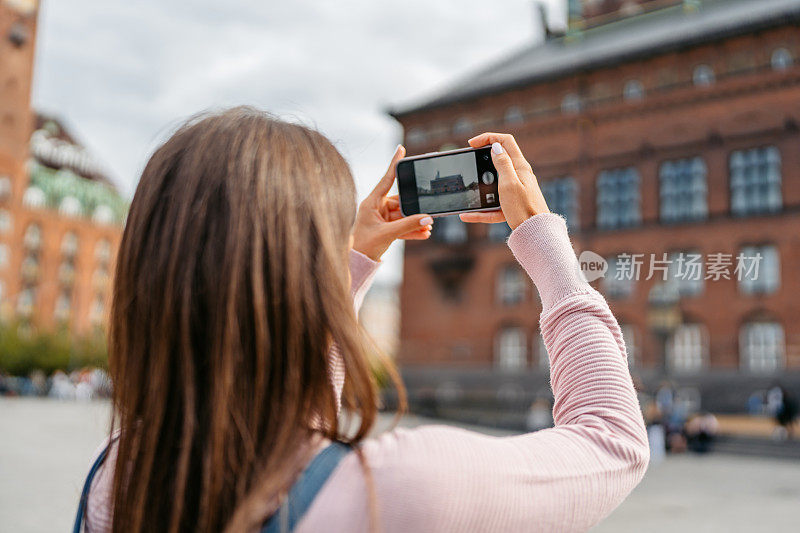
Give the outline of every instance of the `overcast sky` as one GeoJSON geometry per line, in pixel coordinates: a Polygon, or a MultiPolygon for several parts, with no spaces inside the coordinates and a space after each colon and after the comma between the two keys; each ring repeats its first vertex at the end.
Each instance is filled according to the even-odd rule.
{"type": "MultiPolygon", "coordinates": [[[[132,196],[139,174],[149,154],[181,120],[200,110],[247,103],[318,128],[335,143],[351,164],[362,197],[382,174],[401,135],[400,126],[384,113],[389,106],[413,102],[513,50],[542,38],[533,0],[364,0],[358,1],[184,0],[72,0],[68,2],[53,0],[43,2],[39,22],[33,99],[36,108],[59,116],[109,169],[124,195],[132,196]]],[[[383,279],[398,278],[398,250],[394,250],[383,279]]],[[[560,0],[545,0],[554,16],[561,16],[560,0]]]]}

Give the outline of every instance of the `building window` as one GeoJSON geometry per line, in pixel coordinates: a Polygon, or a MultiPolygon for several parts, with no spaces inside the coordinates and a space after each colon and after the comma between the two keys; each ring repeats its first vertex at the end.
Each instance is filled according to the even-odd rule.
{"type": "Polygon", "coordinates": [[[628,364],[631,368],[635,366],[638,360],[635,327],[630,324],[620,324],[620,328],[623,339],[625,345],[628,364]]]}
{"type": "Polygon", "coordinates": [[[525,298],[526,286],[525,274],[517,265],[509,265],[500,269],[497,276],[497,285],[496,294],[498,303],[505,305],[514,305],[522,302],[525,298]]]}
{"type": "Polygon", "coordinates": [[[104,300],[102,295],[98,294],[94,299],[90,309],[89,315],[89,319],[91,323],[97,325],[102,323],[104,315],[105,309],[104,300]]]}
{"type": "Polygon", "coordinates": [[[694,68],[692,79],[695,86],[702,87],[707,87],[711,85],[715,82],[715,75],[713,69],[709,65],[701,64],[694,68]]]}
{"type": "Polygon", "coordinates": [[[10,261],[10,254],[8,246],[5,244],[0,244],[0,269],[3,269],[7,267],[10,261]]]}
{"type": "Polygon", "coordinates": [[[458,136],[462,136],[470,134],[473,130],[473,126],[470,120],[466,118],[462,117],[456,121],[453,127],[453,131],[454,135],[458,136]]]}
{"type": "Polygon", "coordinates": [[[740,333],[740,357],[742,369],[753,372],[772,372],[783,368],[785,347],[784,340],[784,332],[782,327],[778,322],[759,321],[748,323],[742,326],[740,333]]]}
{"type": "Polygon", "coordinates": [[[561,104],[561,109],[563,114],[568,115],[572,115],[580,113],[582,109],[582,102],[580,98],[577,94],[573,93],[569,93],[563,97],[561,104]]]}
{"type": "Polygon", "coordinates": [[[75,276],[75,268],[73,263],[66,261],[61,263],[59,267],[58,274],[58,280],[63,286],[70,287],[74,284],[75,276]]]}
{"type": "Polygon", "coordinates": [[[106,239],[102,239],[97,242],[95,249],[95,259],[101,264],[106,264],[110,261],[111,253],[111,243],[106,239]]]}
{"type": "Polygon", "coordinates": [[[519,327],[507,327],[500,330],[496,339],[496,348],[495,362],[497,367],[504,370],[516,370],[526,368],[527,348],[527,341],[524,329],[519,327]]]}
{"type": "Polygon", "coordinates": [[[550,210],[565,217],[567,224],[570,229],[574,229],[578,227],[578,186],[576,181],[571,176],[552,180],[541,183],[541,189],[550,210]]]}
{"type": "Polygon", "coordinates": [[[779,151],[775,145],[751,149],[735,151],[731,154],[729,163],[730,167],[731,209],[733,214],[739,216],[779,212],[782,206],[782,195],[781,156],[779,151]]]}
{"type": "Polygon", "coordinates": [[[735,268],[740,291],[746,294],[768,294],[777,291],[780,285],[780,261],[778,248],[773,245],[760,245],[758,246],[746,246],[741,249],[736,261],[735,268]]]}
{"type": "Polygon", "coordinates": [[[662,222],[670,223],[694,221],[706,219],[708,213],[707,198],[707,171],[705,163],[701,157],[690,158],[667,161],[661,164],[659,171],[660,193],[660,217],[662,222]]]}
{"type": "Polygon", "coordinates": [[[67,321],[71,312],[71,293],[67,290],[62,290],[56,301],[54,313],[56,320],[61,321],[67,321]]]}
{"type": "Polygon", "coordinates": [[[17,299],[17,313],[22,317],[29,318],[33,313],[35,301],[35,289],[31,287],[27,287],[21,291],[17,299]]]}
{"type": "Polygon", "coordinates": [[[6,175],[2,175],[0,178],[0,201],[5,201],[11,197],[12,190],[12,186],[10,177],[6,175]]]}
{"type": "Polygon", "coordinates": [[[61,244],[61,252],[65,257],[72,258],[77,254],[79,246],[79,240],[77,235],[74,232],[70,231],[63,236],[61,244]]]}
{"type": "Polygon", "coordinates": [[[597,226],[602,229],[613,229],[636,226],[641,222],[640,201],[640,178],[637,170],[632,167],[628,167],[602,171],[599,175],[597,183],[597,226]]]}
{"type": "Polygon", "coordinates": [[[623,90],[623,99],[626,101],[639,101],[643,99],[645,95],[645,91],[642,83],[638,80],[628,80],[625,84],[623,90]]]}
{"type": "Polygon", "coordinates": [[[110,277],[107,270],[104,266],[99,266],[94,272],[92,278],[93,286],[99,291],[105,291],[110,282],[110,277]]]}
{"type": "Polygon", "coordinates": [[[607,297],[614,299],[623,299],[632,295],[634,288],[635,277],[636,272],[633,266],[633,261],[632,256],[623,253],[624,257],[618,256],[606,257],[608,268],[605,275],[602,279],[602,284],[603,290],[607,297]]]}
{"type": "Polygon", "coordinates": [[[506,222],[490,224],[489,223],[487,231],[489,240],[493,242],[506,242],[512,231],[510,227],[506,222]]]}
{"type": "Polygon", "coordinates": [[[680,325],[668,340],[666,348],[667,354],[667,360],[669,368],[676,372],[683,372],[687,373],[700,371],[705,365],[707,359],[708,347],[707,334],[703,325],[687,323],[680,325]]]}
{"type": "Polygon", "coordinates": [[[669,263],[668,265],[669,281],[677,286],[678,294],[682,297],[687,297],[696,296],[703,293],[704,289],[704,278],[703,257],[701,253],[697,251],[680,251],[669,254],[669,263]]]}
{"type": "Polygon", "coordinates": [[[31,254],[25,257],[21,265],[21,276],[26,282],[35,283],[39,275],[39,261],[36,255],[31,254]]]}
{"type": "Polygon", "coordinates": [[[41,229],[39,225],[34,223],[29,225],[26,229],[23,239],[23,245],[30,250],[38,250],[41,246],[41,242],[42,238],[41,229]]]}
{"type": "Polygon", "coordinates": [[[64,216],[69,217],[79,217],[82,213],[82,207],[80,201],[76,198],[72,196],[65,196],[61,201],[59,205],[59,213],[64,216]]]}
{"type": "Polygon", "coordinates": [[[453,244],[458,244],[466,242],[468,237],[466,224],[456,216],[439,217],[433,227],[432,237],[436,240],[444,243],[453,244]]]}
{"type": "Polygon", "coordinates": [[[773,51],[771,55],[771,66],[773,70],[780,71],[789,69],[793,63],[793,58],[791,52],[785,48],[778,48],[773,51]]]}
{"type": "Polygon", "coordinates": [[[13,218],[10,212],[4,209],[0,209],[0,234],[6,234],[10,233],[13,228],[13,218]]]}
{"type": "Polygon", "coordinates": [[[406,137],[406,141],[409,146],[416,146],[424,144],[427,142],[427,134],[423,129],[419,128],[411,128],[407,133],[406,137]]]}
{"type": "Polygon", "coordinates": [[[28,207],[37,209],[42,208],[46,205],[46,195],[41,189],[35,186],[28,187],[23,196],[23,204],[28,207]]]}
{"type": "Polygon", "coordinates": [[[518,125],[524,123],[524,115],[521,108],[518,106],[510,106],[506,111],[504,117],[504,121],[506,125],[518,125]]]}

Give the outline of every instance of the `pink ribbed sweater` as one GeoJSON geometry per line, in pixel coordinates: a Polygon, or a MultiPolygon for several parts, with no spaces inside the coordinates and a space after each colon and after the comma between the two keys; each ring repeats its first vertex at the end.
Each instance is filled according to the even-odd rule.
{"type": "MultiPolygon", "coordinates": [[[[624,343],[617,323],[602,296],[582,280],[562,217],[543,213],[526,221],[511,233],[508,245],[537,287],[542,300],[541,331],[550,356],[551,380],[555,401],[553,412],[555,427],[521,436],[497,438],[442,425],[395,430],[363,443],[363,452],[372,471],[382,531],[387,533],[435,531],[452,532],[585,531],[609,514],[644,476],[649,456],[645,429],[627,365],[624,343]]],[[[367,492],[362,470],[354,453],[342,460],[298,526],[298,532],[360,532],[369,530],[367,492]]],[[[109,492],[114,468],[104,467],[93,485],[89,500],[88,521],[89,531],[108,531],[110,523],[109,492]]],[[[359,306],[378,264],[355,252],[351,257],[354,301],[359,306]]],[[[114,449],[107,464],[114,465],[114,449]]]]}

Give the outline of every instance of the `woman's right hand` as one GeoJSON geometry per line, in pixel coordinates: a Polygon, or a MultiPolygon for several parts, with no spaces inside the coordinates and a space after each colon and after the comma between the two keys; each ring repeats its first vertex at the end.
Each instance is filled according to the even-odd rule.
{"type": "Polygon", "coordinates": [[[523,155],[512,134],[484,133],[469,140],[470,147],[475,148],[492,144],[492,160],[498,172],[498,189],[501,211],[465,213],[460,215],[461,221],[476,223],[497,223],[506,221],[513,230],[529,218],[537,214],[550,213],[531,166],[523,155]]]}

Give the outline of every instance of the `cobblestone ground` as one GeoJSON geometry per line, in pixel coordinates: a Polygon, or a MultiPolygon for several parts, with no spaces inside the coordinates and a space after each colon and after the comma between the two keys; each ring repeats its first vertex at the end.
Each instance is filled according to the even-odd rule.
{"type": "MultiPolygon", "coordinates": [[[[797,531],[800,515],[800,462],[735,457],[722,455],[702,457],[688,455],[670,458],[660,465],[652,466],[643,482],[620,508],[598,527],[595,532],[708,532],[797,531]]],[[[70,527],[81,486],[91,455],[105,435],[109,414],[107,402],[65,403],[48,400],[0,398],[0,531],[27,532],[65,531],[70,527]]],[[[428,421],[408,416],[401,425],[416,426],[428,421]]],[[[381,429],[387,428],[392,418],[383,416],[379,424],[381,429]]]]}

